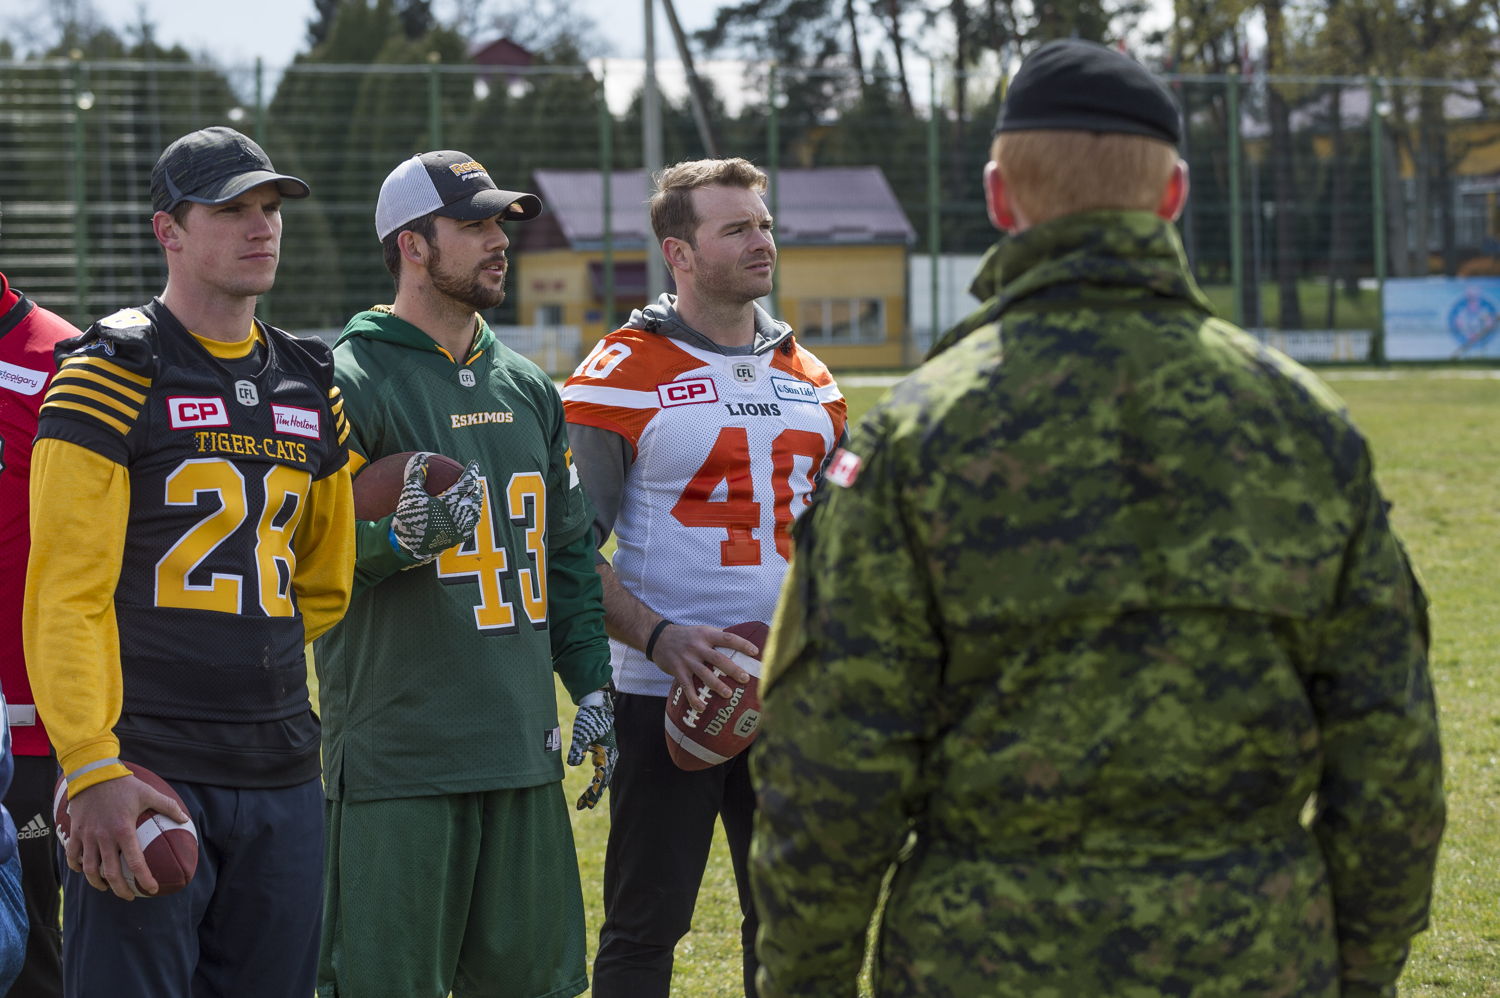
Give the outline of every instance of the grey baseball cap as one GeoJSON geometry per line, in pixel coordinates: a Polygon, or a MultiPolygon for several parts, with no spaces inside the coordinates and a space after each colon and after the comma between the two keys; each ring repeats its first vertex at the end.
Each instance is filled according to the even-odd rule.
{"type": "Polygon", "coordinates": [[[456,150],[442,150],[424,153],[403,161],[385,178],[378,197],[375,219],[377,235],[381,240],[416,218],[433,213],[457,219],[471,220],[502,216],[507,220],[528,221],[541,213],[542,203],[535,194],[499,189],[483,166],[467,154],[456,150]]]}
{"type": "Polygon", "coordinates": [[[274,182],[284,198],[306,198],[311,190],[301,179],[276,172],[269,158],[257,143],[234,129],[223,126],[211,126],[184,135],[170,144],[155,163],[151,175],[153,211],[168,211],[185,201],[210,205],[227,203],[255,186],[274,182]]]}

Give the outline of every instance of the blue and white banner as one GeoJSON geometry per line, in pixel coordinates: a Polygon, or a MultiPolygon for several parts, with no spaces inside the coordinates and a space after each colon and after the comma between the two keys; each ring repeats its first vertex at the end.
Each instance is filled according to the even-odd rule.
{"type": "Polygon", "coordinates": [[[1500,358],[1500,278],[1480,277],[1476,278],[1415,278],[1387,280],[1384,285],[1383,308],[1386,358],[1393,360],[1459,360],[1500,358]]]}

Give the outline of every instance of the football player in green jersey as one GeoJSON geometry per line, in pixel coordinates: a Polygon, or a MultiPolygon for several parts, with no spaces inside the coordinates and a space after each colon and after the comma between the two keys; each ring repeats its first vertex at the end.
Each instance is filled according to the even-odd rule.
{"type": "Polygon", "coordinates": [[[464,153],[437,150],[403,161],[386,179],[377,202],[376,225],[396,287],[394,302],[353,316],[335,347],[335,374],[351,425],[351,461],[358,467],[392,453],[432,450],[472,465],[480,513],[462,544],[414,551],[397,523],[358,522],[355,594],[348,617],[319,643],[317,657],[325,730],[328,854],[319,994],[344,998],[535,998],[577,995],[587,988],[582,897],[568,811],[561,788],[562,754],[553,672],[580,705],[569,762],[597,759],[596,779],[580,806],[593,806],[607,782],[614,751],[600,582],[593,566],[592,512],[573,470],[560,397],[544,371],[500,343],[477,312],[503,300],[508,240],[501,223],[534,218],[542,208],[535,195],[499,190],[481,165],[464,153]]]}

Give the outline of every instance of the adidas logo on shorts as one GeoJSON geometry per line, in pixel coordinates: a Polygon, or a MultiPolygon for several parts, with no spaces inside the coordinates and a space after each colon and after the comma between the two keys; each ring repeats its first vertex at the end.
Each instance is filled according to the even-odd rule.
{"type": "Polygon", "coordinates": [[[18,840],[27,840],[47,837],[51,834],[51,830],[41,813],[36,813],[17,833],[18,840]]]}

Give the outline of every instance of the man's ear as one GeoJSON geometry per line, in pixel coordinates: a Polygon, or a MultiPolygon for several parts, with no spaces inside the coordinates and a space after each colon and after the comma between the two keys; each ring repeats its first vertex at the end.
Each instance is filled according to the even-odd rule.
{"type": "Polygon", "coordinates": [[[1188,166],[1185,161],[1178,159],[1156,210],[1158,216],[1168,221],[1174,222],[1180,217],[1189,193],[1189,175],[1188,166]]]}
{"type": "Polygon", "coordinates": [[[985,199],[989,217],[996,228],[1006,232],[1014,232],[1018,227],[1015,210],[1010,201],[1009,191],[995,161],[991,160],[985,166],[983,176],[983,184],[985,199]]]}
{"type": "Polygon", "coordinates": [[[415,231],[408,229],[399,233],[397,237],[397,245],[404,259],[417,265],[425,265],[425,259],[429,252],[429,245],[425,238],[415,231]]]}
{"type": "Polygon", "coordinates": [[[168,251],[181,250],[181,227],[170,213],[165,211],[157,211],[152,215],[153,232],[160,245],[168,251]]]}
{"type": "Polygon", "coordinates": [[[662,240],[661,249],[664,260],[672,270],[687,272],[692,270],[692,246],[685,240],[670,236],[662,240]]]}

